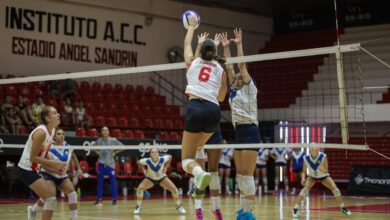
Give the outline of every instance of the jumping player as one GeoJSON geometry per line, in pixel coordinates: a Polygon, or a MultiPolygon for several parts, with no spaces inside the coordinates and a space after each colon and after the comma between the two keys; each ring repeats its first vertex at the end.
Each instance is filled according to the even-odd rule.
{"type": "Polygon", "coordinates": [[[209,39],[205,39],[200,48],[200,57],[194,57],[193,51],[191,45],[195,28],[197,22],[195,16],[189,16],[189,27],[184,42],[184,54],[185,62],[188,68],[186,76],[188,84],[186,88],[186,93],[189,98],[187,106],[182,143],[182,165],[184,170],[188,173],[193,175],[195,179],[195,189],[191,196],[196,199],[203,198],[205,193],[205,188],[209,185],[212,180],[212,175],[204,171],[201,167],[195,160],[196,152],[198,148],[203,146],[212,135],[219,124],[221,115],[219,107],[219,101],[223,101],[227,90],[225,80],[226,82],[224,71],[221,65],[225,62],[224,58],[217,56],[215,43],[209,39]]]}
{"type": "MultiPolygon", "coordinates": [[[[227,65],[227,70],[229,77],[229,82],[232,82],[230,92],[229,103],[231,108],[233,125],[235,129],[235,139],[236,143],[260,143],[260,133],[258,128],[257,101],[257,88],[248,71],[245,63],[237,63],[240,73],[235,74],[233,65],[227,65]]],[[[256,196],[256,188],[253,174],[256,167],[257,153],[258,149],[235,149],[234,154],[234,158],[236,167],[238,188],[240,189],[240,208],[236,215],[236,219],[240,220],[249,219],[256,219],[255,215],[251,212],[256,196]]],[[[224,47],[224,53],[225,57],[230,57],[229,43],[232,41],[236,44],[237,50],[237,56],[244,56],[242,41],[242,30],[238,28],[234,30],[235,38],[229,41],[227,37],[227,33],[222,34],[221,42],[224,47]]]]}

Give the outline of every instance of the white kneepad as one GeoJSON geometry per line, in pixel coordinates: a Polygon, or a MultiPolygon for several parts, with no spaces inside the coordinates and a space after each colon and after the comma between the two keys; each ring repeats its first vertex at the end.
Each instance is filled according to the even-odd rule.
{"type": "Polygon", "coordinates": [[[68,194],[67,193],[68,199],[68,203],[71,204],[76,204],[77,202],[77,193],[74,191],[72,192],[68,194]]]}
{"type": "Polygon", "coordinates": [[[197,149],[195,158],[197,159],[201,159],[205,160],[206,158],[205,151],[203,147],[197,149]]]}
{"type": "Polygon", "coordinates": [[[210,190],[219,190],[220,188],[220,182],[218,172],[210,172],[211,174],[211,180],[209,186],[210,190]]]}
{"type": "Polygon", "coordinates": [[[55,210],[57,201],[56,198],[57,197],[50,197],[45,200],[43,210],[46,210],[51,211],[55,210]]]}
{"type": "Polygon", "coordinates": [[[242,176],[242,189],[245,195],[255,195],[256,193],[256,188],[254,178],[253,176],[242,176]]]}
{"type": "Polygon", "coordinates": [[[185,159],[183,160],[182,161],[182,166],[183,170],[187,172],[188,173],[189,173],[187,167],[189,163],[194,162],[196,161],[193,159],[185,159]]]}

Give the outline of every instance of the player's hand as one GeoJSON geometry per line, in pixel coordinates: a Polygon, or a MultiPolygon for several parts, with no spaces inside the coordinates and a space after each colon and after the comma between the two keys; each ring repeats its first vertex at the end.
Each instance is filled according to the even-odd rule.
{"type": "Polygon", "coordinates": [[[219,33],[215,34],[214,41],[214,43],[216,47],[217,48],[221,42],[220,37],[221,39],[221,34],[217,34],[219,33]]]}
{"type": "Polygon", "coordinates": [[[209,33],[207,32],[203,32],[205,33],[200,33],[202,34],[198,35],[198,45],[199,45],[203,44],[205,40],[206,40],[209,35],[209,33]]]}
{"type": "Polygon", "coordinates": [[[230,40],[234,42],[237,44],[241,44],[242,42],[242,32],[241,28],[236,28],[235,30],[234,28],[234,32],[235,38],[233,39],[230,40]]]}
{"type": "Polygon", "coordinates": [[[222,44],[223,47],[225,47],[229,46],[230,42],[230,41],[227,36],[227,32],[223,33],[221,33],[220,36],[220,40],[222,44]]]}
{"type": "Polygon", "coordinates": [[[55,169],[61,171],[66,170],[66,165],[68,165],[64,162],[60,161],[52,161],[54,162],[53,167],[55,169]]]}
{"type": "Polygon", "coordinates": [[[188,18],[188,22],[190,27],[195,27],[197,24],[197,17],[194,15],[189,15],[188,18]]]}

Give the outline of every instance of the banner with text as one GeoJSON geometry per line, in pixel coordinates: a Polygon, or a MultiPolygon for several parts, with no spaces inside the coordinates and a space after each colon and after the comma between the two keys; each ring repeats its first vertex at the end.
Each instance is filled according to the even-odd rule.
{"type": "Polygon", "coordinates": [[[390,167],[353,167],[351,170],[349,182],[348,187],[348,193],[353,194],[378,194],[376,195],[383,194],[390,194],[390,167]]]}

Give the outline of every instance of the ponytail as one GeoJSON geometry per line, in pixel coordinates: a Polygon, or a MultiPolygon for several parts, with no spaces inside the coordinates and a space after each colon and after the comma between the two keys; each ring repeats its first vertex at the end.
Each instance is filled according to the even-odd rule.
{"type": "Polygon", "coordinates": [[[47,124],[46,117],[49,115],[50,111],[50,106],[45,106],[41,107],[37,107],[34,111],[33,114],[34,118],[33,120],[35,124],[47,124]]]}
{"type": "Polygon", "coordinates": [[[226,62],[226,58],[222,56],[216,55],[216,54],[211,58],[216,61],[221,65],[224,65],[226,62]]]}

